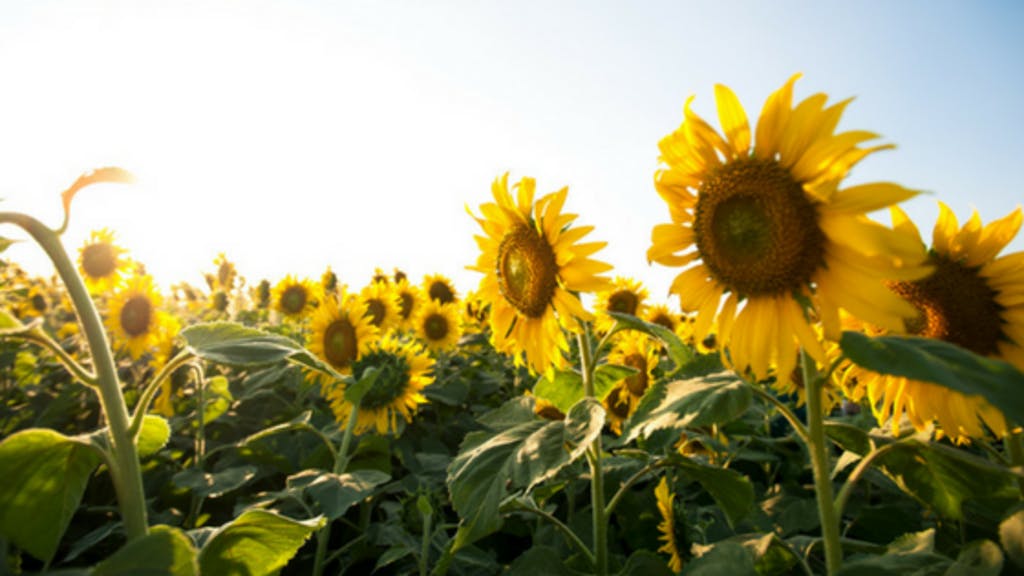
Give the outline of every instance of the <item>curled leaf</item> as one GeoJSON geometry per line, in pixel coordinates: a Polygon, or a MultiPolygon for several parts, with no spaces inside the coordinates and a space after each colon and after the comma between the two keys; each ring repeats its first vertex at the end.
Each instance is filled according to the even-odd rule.
{"type": "Polygon", "coordinates": [[[69,219],[71,202],[79,190],[90,185],[100,183],[124,183],[129,184],[135,182],[135,178],[129,171],[116,167],[103,167],[80,175],[71,186],[61,193],[64,211],[64,221],[57,233],[62,233],[67,227],[69,219]]]}

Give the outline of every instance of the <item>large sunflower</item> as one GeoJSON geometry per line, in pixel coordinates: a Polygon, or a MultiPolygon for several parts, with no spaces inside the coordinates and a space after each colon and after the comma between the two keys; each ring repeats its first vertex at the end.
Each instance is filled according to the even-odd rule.
{"type": "Polygon", "coordinates": [[[152,350],[167,335],[163,327],[167,320],[166,313],[161,310],[162,298],[154,286],[151,277],[146,275],[138,275],[129,278],[112,294],[108,304],[109,308],[105,321],[107,328],[112,335],[115,346],[120,349],[126,349],[132,358],[138,360],[145,352],[152,350]]]}
{"type": "Polygon", "coordinates": [[[368,353],[373,342],[378,339],[379,331],[370,321],[365,303],[351,295],[346,295],[340,300],[333,297],[324,298],[314,313],[306,347],[340,374],[351,374],[353,363],[368,353]]]}
{"type": "Polygon", "coordinates": [[[299,279],[292,275],[288,275],[275,286],[271,298],[275,309],[287,318],[298,320],[305,319],[318,303],[318,295],[314,284],[307,279],[299,279]]]}
{"type": "Polygon", "coordinates": [[[422,304],[414,320],[415,333],[418,339],[427,345],[429,349],[436,352],[454,349],[462,334],[457,303],[442,304],[434,300],[422,304]]]}
{"type": "MultiPolygon", "coordinates": [[[[433,361],[422,345],[415,342],[404,342],[393,334],[377,341],[370,351],[354,362],[353,371],[357,378],[362,376],[364,371],[372,367],[379,370],[373,385],[360,402],[355,427],[356,433],[374,430],[381,435],[396,431],[398,415],[409,423],[419,404],[427,401],[420,391],[433,381],[432,371],[433,361]]],[[[327,398],[339,422],[345,425],[353,408],[344,397],[345,386],[336,385],[327,392],[327,398]]]]}
{"type": "Polygon", "coordinates": [[[604,333],[611,329],[616,321],[606,312],[614,312],[628,314],[638,317],[642,317],[646,311],[647,305],[648,292],[641,282],[631,278],[623,277],[615,277],[610,286],[597,294],[594,308],[597,315],[595,322],[595,328],[598,333],[604,333]]]}
{"type": "Polygon", "coordinates": [[[603,242],[576,243],[592,230],[591,226],[569,227],[576,215],[561,213],[568,189],[564,188],[534,201],[535,180],[524,177],[518,184],[517,198],[513,199],[508,188],[508,174],[494,181],[492,191],[495,202],[481,205],[482,218],[474,217],[486,234],[474,237],[482,251],[475,266],[468,267],[484,274],[478,290],[479,295],[492,304],[490,319],[491,341],[497,350],[513,354],[517,364],[521,364],[520,352],[525,354],[527,364],[536,372],[545,372],[554,367],[563,367],[566,363],[562,353],[569,346],[562,328],[579,329],[578,319],[590,320],[593,316],[585,310],[576,293],[598,291],[607,287],[608,279],[598,275],[611,269],[611,265],[589,258],[604,246],[603,242]]]}
{"type": "MultiPolygon", "coordinates": [[[[919,280],[894,282],[889,286],[913,305],[919,314],[906,322],[906,331],[912,334],[947,341],[984,356],[1004,359],[1024,371],[1024,251],[997,257],[1020,229],[1023,212],[1018,208],[1005,217],[983,226],[976,211],[961,229],[953,212],[940,201],[940,213],[934,228],[929,260],[935,270],[928,276],[919,280]]],[[[945,434],[959,441],[984,436],[983,424],[1000,437],[1009,431],[1004,415],[980,396],[969,396],[934,384],[854,369],[847,376],[847,383],[856,378],[855,396],[865,393],[880,423],[892,418],[894,428],[898,427],[900,416],[905,413],[915,429],[923,429],[930,422],[937,421],[945,434]]],[[[920,241],[918,229],[900,209],[893,208],[894,226],[920,241]]]]}
{"type": "Polygon", "coordinates": [[[672,223],[654,226],[648,259],[668,266],[688,266],[670,286],[685,312],[698,312],[694,328],[695,341],[702,341],[716,319],[719,345],[728,347],[728,357],[736,369],[764,379],[774,364],[780,378],[788,378],[796,364],[798,345],[820,362],[825,362],[825,352],[810,326],[813,319],[821,318],[829,338],[839,337],[839,308],[882,326],[897,328],[915,309],[885,287],[884,280],[911,280],[927,274],[921,245],[868,219],[865,214],[913,197],[916,193],[891,183],[871,183],[839,190],[839,184],[854,165],[870,153],[890,146],[858,147],[877,135],[863,131],[833,133],[848,100],[826,107],[826,94],[815,94],[792,107],[793,77],[767,99],[753,135],[744,110],[730,88],[716,85],[716,101],[724,138],[691,110],[687,100],[683,125],[659,143],[664,168],[656,172],[656,189],[668,205],[672,223]]]}
{"type": "Polygon", "coordinates": [[[90,292],[94,294],[106,292],[114,288],[131,266],[131,261],[125,257],[126,251],[115,243],[114,233],[105,228],[100,230],[91,232],[88,240],[79,251],[79,270],[90,292]]]}

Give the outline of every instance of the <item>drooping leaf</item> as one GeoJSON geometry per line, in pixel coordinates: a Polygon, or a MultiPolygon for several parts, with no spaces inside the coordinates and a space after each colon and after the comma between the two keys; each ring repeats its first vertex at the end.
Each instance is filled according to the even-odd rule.
{"type": "Polygon", "coordinates": [[[390,480],[390,475],[376,470],[360,470],[349,473],[337,474],[315,470],[307,470],[287,478],[288,488],[301,488],[320,505],[321,510],[328,520],[333,520],[344,515],[348,508],[373,494],[377,486],[390,480]]]}
{"type": "Polygon", "coordinates": [[[754,491],[753,486],[747,477],[733,470],[707,465],[692,459],[674,455],[671,462],[680,469],[683,473],[699,483],[713,498],[725,514],[727,520],[731,526],[735,526],[753,510],[754,502],[754,491]]]}
{"type": "Polygon", "coordinates": [[[753,558],[743,545],[729,540],[711,545],[694,547],[700,556],[685,565],[681,574],[688,576],[732,576],[742,574],[757,574],[753,558]]]}
{"type": "Polygon", "coordinates": [[[475,432],[468,434],[448,471],[448,483],[452,504],[462,519],[452,547],[453,552],[498,529],[502,523],[498,508],[510,489],[523,488],[527,490],[550,477],[581,456],[601,431],[605,418],[604,410],[595,399],[585,398],[571,408],[565,420],[559,421],[534,420],[508,428],[497,433],[475,432]]]}
{"type": "Polygon", "coordinates": [[[285,566],[311,534],[323,526],[326,522],[322,516],[300,522],[265,510],[249,509],[229,523],[218,529],[209,539],[199,553],[199,562],[202,574],[237,574],[249,576],[265,576],[275,574],[285,566]]]}
{"type": "Polygon", "coordinates": [[[665,383],[658,382],[647,392],[634,413],[625,423],[621,443],[625,444],[641,436],[645,437],[659,429],[672,429],[676,430],[727,423],[741,416],[750,405],[753,396],[749,387],[732,372],[722,372],[707,376],[665,383]]]}
{"type": "Polygon", "coordinates": [[[225,413],[230,407],[234,399],[229,387],[229,382],[227,378],[223,376],[216,376],[206,380],[205,399],[205,405],[203,409],[203,417],[206,424],[214,421],[225,413]]]}
{"type": "Polygon", "coordinates": [[[24,325],[20,320],[8,311],[0,309],[0,337],[11,336],[28,332],[35,329],[39,324],[39,320],[24,325]]]}
{"type": "Polygon", "coordinates": [[[194,468],[189,468],[175,474],[172,479],[175,485],[192,490],[197,496],[212,498],[216,498],[247,483],[255,476],[258,469],[251,465],[245,465],[228,468],[215,473],[210,473],[194,468]]]}
{"type": "Polygon", "coordinates": [[[934,529],[929,529],[922,532],[907,534],[897,539],[887,547],[885,554],[849,561],[838,572],[838,576],[903,576],[909,574],[927,576],[944,574],[947,568],[952,564],[951,560],[934,552],[934,529]]]}
{"type": "Polygon", "coordinates": [[[68,525],[81,500],[90,476],[102,459],[87,441],[68,437],[48,429],[29,429],[15,433],[0,443],[0,533],[33,556],[44,561],[51,560],[68,525]]]}
{"type": "Polygon", "coordinates": [[[156,453],[165,446],[169,439],[171,431],[168,423],[166,419],[160,416],[152,414],[147,414],[143,416],[143,421],[137,441],[137,451],[140,458],[152,455],[156,453]]]}
{"type": "MultiPolygon", "coordinates": [[[[533,390],[533,394],[554,404],[561,412],[565,413],[585,396],[582,377],[577,371],[556,371],[553,380],[544,376],[540,376],[533,390]]],[[[637,373],[637,369],[625,366],[610,364],[601,364],[595,368],[593,377],[594,395],[597,400],[603,401],[615,384],[624,379],[637,373]]]]}
{"type": "Polygon", "coordinates": [[[289,338],[231,322],[215,322],[191,325],[180,332],[181,336],[185,339],[187,348],[198,357],[211,362],[235,366],[254,366],[268,364],[280,361],[303,350],[301,346],[289,338]]]}
{"type": "Polygon", "coordinates": [[[617,321],[615,332],[626,329],[639,331],[659,340],[664,344],[669,357],[675,364],[677,370],[683,367],[692,361],[695,355],[694,351],[688,346],[671,330],[664,326],[648,322],[629,314],[614,312],[606,312],[617,321]]]}
{"type": "Polygon", "coordinates": [[[199,574],[196,551],[190,538],[178,528],[160,525],[151,527],[147,535],[126,545],[97,565],[92,572],[92,576],[194,576],[199,574]]]}
{"type": "Polygon", "coordinates": [[[1024,388],[1024,374],[1008,362],[984,357],[945,341],[913,336],[882,336],[873,338],[857,332],[845,331],[839,343],[845,355],[858,365],[879,373],[895,375],[932,383],[969,395],[980,395],[1001,411],[1012,421],[1019,424],[1024,423],[1024,396],[1018,392],[1024,388]]]}

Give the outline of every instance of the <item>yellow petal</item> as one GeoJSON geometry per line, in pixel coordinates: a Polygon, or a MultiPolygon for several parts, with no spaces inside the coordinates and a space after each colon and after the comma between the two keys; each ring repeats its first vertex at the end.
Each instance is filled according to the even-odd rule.
{"type": "Polygon", "coordinates": [[[834,195],[828,209],[833,212],[846,214],[867,213],[900,203],[917,195],[917,191],[904,188],[896,184],[880,182],[855,186],[844,189],[834,195]]]}
{"type": "Polygon", "coordinates": [[[808,147],[814,142],[817,127],[815,123],[828,98],[825,94],[819,93],[811,96],[800,102],[790,115],[781,137],[779,150],[780,162],[784,167],[789,168],[799,161],[808,147]]]}
{"type": "Polygon", "coordinates": [[[810,181],[816,179],[828,170],[834,161],[853,149],[861,142],[879,137],[875,134],[867,131],[850,131],[832,137],[822,138],[815,141],[792,168],[791,172],[798,181],[810,181]]]}
{"type": "Polygon", "coordinates": [[[787,122],[790,111],[794,83],[802,75],[798,73],[792,76],[781,88],[768,97],[762,109],[755,132],[755,154],[759,159],[772,159],[779,149],[779,140],[782,132],[787,122]]]}
{"type": "Polygon", "coordinates": [[[993,259],[1018,233],[1022,223],[1022,212],[1020,206],[1008,215],[1001,219],[991,222],[984,227],[976,246],[968,255],[967,265],[972,267],[981,265],[993,259]]]}
{"type": "Polygon", "coordinates": [[[919,239],[920,240],[921,236],[917,227],[904,211],[899,206],[890,206],[890,215],[893,227],[896,231],[919,239]]]}
{"type": "Polygon", "coordinates": [[[941,254],[948,255],[953,247],[953,241],[958,231],[959,226],[955,215],[945,203],[939,201],[939,214],[933,230],[932,249],[941,254]]]}
{"type": "Polygon", "coordinates": [[[727,140],[730,145],[735,156],[745,156],[749,151],[751,134],[746,114],[736,95],[728,87],[721,84],[715,84],[715,91],[719,120],[727,140]]]}

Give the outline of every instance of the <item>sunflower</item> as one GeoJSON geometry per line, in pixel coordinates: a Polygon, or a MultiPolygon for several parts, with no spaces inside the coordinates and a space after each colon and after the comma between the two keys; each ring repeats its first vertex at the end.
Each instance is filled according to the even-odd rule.
{"type": "Polygon", "coordinates": [[[323,274],[322,274],[320,282],[322,293],[325,295],[336,295],[339,289],[339,281],[335,272],[328,266],[323,274]]]}
{"type": "Polygon", "coordinates": [[[791,107],[794,76],[766,100],[753,137],[744,110],[730,88],[716,85],[716,100],[724,138],[690,109],[691,98],[684,107],[685,120],[679,129],[658,143],[665,168],[656,172],[656,189],[668,205],[672,223],[654,226],[648,260],[671,266],[688,266],[673,281],[670,291],[679,296],[682,310],[697,313],[693,338],[700,343],[717,320],[718,347],[727,347],[732,366],[742,373],[750,370],[757,379],[766,378],[772,364],[783,378],[792,373],[800,345],[817,361],[825,362],[825,351],[811,328],[811,320],[821,318],[828,338],[839,338],[839,308],[884,327],[899,328],[903,319],[914,315],[914,308],[884,286],[885,280],[913,280],[927,274],[921,245],[867,218],[866,214],[912,197],[917,193],[890,183],[870,183],[839,190],[839,185],[853,166],[870,153],[891,146],[857,147],[877,135],[864,131],[833,133],[848,100],[826,107],[826,94],[816,94],[791,107]]]}
{"type": "Polygon", "coordinates": [[[42,282],[35,282],[29,287],[25,296],[18,304],[16,308],[17,314],[20,319],[27,319],[45,317],[52,308],[51,301],[51,297],[47,288],[42,282]]]}
{"type": "Polygon", "coordinates": [[[459,322],[458,303],[442,304],[436,301],[432,300],[423,304],[417,314],[414,321],[415,332],[418,339],[426,344],[429,349],[435,352],[450,350],[455,347],[462,335],[462,330],[459,322]]]}
{"type": "Polygon", "coordinates": [[[234,263],[227,259],[224,253],[219,253],[213,262],[217,269],[216,274],[206,274],[206,281],[211,291],[215,291],[220,290],[226,292],[230,292],[234,289],[236,280],[238,276],[234,263]]]}
{"type": "Polygon", "coordinates": [[[365,303],[352,295],[346,295],[340,301],[335,298],[324,298],[313,314],[307,345],[308,349],[341,374],[351,374],[353,364],[369,352],[371,345],[379,336],[379,331],[370,321],[365,303]]]}
{"type": "Polygon", "coordinates": [[[396,281],[393,288],[393,294],[398,313],[397,327],[401,330],[413,330],[415,317],[418,310],[422,304],[422,295],[418,287],[410,284],[406,277],[396,281]]]}
{"type": "Polygon", "coordinates": [[[472,291],[465,296],[463,303],[462,316],[463,330],[466,332],[479,332],[488,325],[488,320],[490,313],[490,304],[485,300],[479,297],[476,292],[472,291]]]}
{"type": "Polygon", "coordinates": [[[151,276],[137,275],[131,277],[111,295],[109,309],[105,322],[117,348],[126,349],[132,358],[136,360],[156,346],[165,334],[164,325],[168,317],[160,308],[163,299],[154,286],[151,276]]]}
{"type": "Polygon", "coordinates": [[[454,302],[458,299],[458,295],[450,279],[443,275],[439,274],[434,274],[425,276],[422,285],[422,289],[430,298],[443,304],[454,302]]]}
{"type": "Polygon", "coordinates": [[[600,334],[604,334],[614,326],[615,320],[605,313],[614,312],[628,314],[638,317],[642,316],[646,311],[647,306],[645,302],[648,297],[648,292],[639,281],[631,278],[621,277],[615,277],[610,286],[596,295],[595,310],[598,314],[595,323],[595,330],[600,334]]]}
{"type": "Polygon", "coordinates": [[[266,309],[270,307],[272,292],[269,280],[263,279],[252,289],[251,296],[258,309],[266,309]]]}
{"type": "Polygon", "coordinates": [[[631,395],[625,381],[620,381],[613,386],[609,391],[602,402],[606,413],[606,422],[610,430],[616,435],[621,435],[622,431],[622,425],[625,421],[635,410],[637,403],[636,399],[631,395]]]}
{"type": "Polygon", "coordinates": [[[680,322],[679,315],[671,310],[667,304],[659,304],[649,305],[641,317],[646,321],[650,323],[659,325],[664,327],[675,333],[679,326],[680,322]]]}
{"type": "Polygon", "coordinates": [[[634,368],[639,372],[623,380],[630,395],[639,400],[644,394],[654,379],[653,371],[658,366],[659,360],[658,354],[659,346],[648,336],[642,332],[632,331],[626,331],[616,334],[613,346],[607,357],[608,363],[634,368]]]}
{"type": "Polygon", "coordinates": [[[131,261],[125,257],[126,251],[114,243],[114,233],[106,228],[100,230],[91,232],[89,239],[79,252],[79,270],[90,292],[96,294],[105,292],[114,288],[122,277],[126,274],[131,265],[131,261]]]}
{"type": "MultiPolygon", "coordinates": [[[[390,335],[380,340],[364,355],[353,363],[353,373],[360,378],[369,367],[377,369],[378,373],[372,387],[360,401],[355,430],[357,434],[375,429],[379,435],[397,431],[399,415],[408,423],[419,406],[428,400],[420,393],[423,388],[433,382],[433,376],[429,374],[433,366],[432,360],[421,344],[414,342],[403,342],[396,336],[390,335]]],[[[338,421],[344,425],[352,411],[352,406],[344,397],[345,386],[338,383],[327,392],[327,398],[338,421]]]]}
{"type": "MultiPolygon", "coordinates": [[[[915,335],[947,341],[983,356],[1002,359],[1024,371],[1024,251],[997,257],[1020,229],[1023,215],[1019,207],[1004,218],[983,225],[977,212],[961,227],[952,211],[940,201],[940,213],[934,228],[929,260],[934,271],[923,279],[890,283],[890,289],[908,300],[916,309],[917,315],[905,323],[906,331],[915,335]]],[[[892,418],[894,428],[898,428],[899,417],[905,413],[915,429],[922,430],[932,421],[937,421],[943,433],[960,442],[984,436],[984,425],[998,436],[1005,436],[1010,430],[1003,414],[980,396],[968,396],[935,384],[857,370],[853,374],[861,391],[865,392],[879,423],[892,418]]],[[[922,241],[917,228],[900,209],[894,208],[892,212],[895,227],[922,241]]]]}
{"type": "Polygon", "coordinates": [[[663,476],[654,490],[659,512],[662,519],[658,526],[660,534],[659,539],[664,543],[657,550],[669,555],[668,567],[675,573],[682,571],[683,561],[679,546],[680,540],[677,536],[677,529],[675,519],[674,496],[669,489],[666,477],[663,476]]]}
{"type": "Polygon", "coordinates": [[[287,318],[299,320],[303,319],[316,307],[318,298],[313,283],[306,279],[298,279],[292,275],[288,275],[273,288],[272,301],[275,309],[287,318]]]}
{"type": "Polygon", "coordinates": [[[577,293],[604,290],[608,284],[607,278],[599,275],[610,270],[611,265],[588,258],[606,245],[602,242],[576,243],[593,229],[589,226],[569,228],[576,215],[561,213],[568,191],[565,187],[534,202],[535,182],[531,177],[519,181],[517,199],[513,199],[508,190],[508,174],[494,181],[492,189],[495,202],[481,205],[482,218],[474,217],[486,233],[475,237],[482,252],[475,265],[469,268],[485,274],[478,289],[480,296],[491,304],[490,322],[492,343],[498,351],[514,354],[517,364],[521,364],[520,352],[525,354],[527,364],[536,372],[546,372],[553,368],[567,365],[562,353],[569,348],[563,328],[580,330],[579,320],[592,320],[592,315],[584,309],[577,293]]]}
{"type": "Polygon", "coordinates": [[[389,282],[373,281],[360,291],[359,298],[365,303],[370,322],[382,332],[386,332],[399,322],[399,311],[392,288],[389,282]]]}

